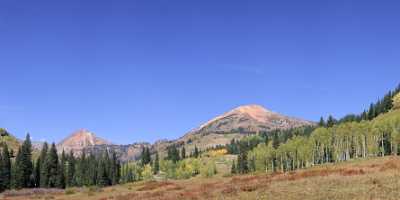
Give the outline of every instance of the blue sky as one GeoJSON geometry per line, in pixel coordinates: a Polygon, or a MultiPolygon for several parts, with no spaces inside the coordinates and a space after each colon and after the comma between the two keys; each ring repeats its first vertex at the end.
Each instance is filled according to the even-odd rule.
{"type": "Polygon", "coordinates": [[[400,65],[400,1],[297,1],[235,1],[229,0],[175,1],[171,0],[153,1],[149,0],[93,1],[70,0],[66,1],[34,1],[0,0],[0,70],[1,76],[0,125],[22,139],[28,131],[35,140],[58,141],[78,128],[86,128],[113,142],[126,144],[138,141],[153,141],[164,138],[175,138],[213,117],[237,106],[245,104],[260,104],[272,110],[288,115],[314,120],[329,114],[340,117],[348,113],[359,112],[399,83],[400,65]]]}

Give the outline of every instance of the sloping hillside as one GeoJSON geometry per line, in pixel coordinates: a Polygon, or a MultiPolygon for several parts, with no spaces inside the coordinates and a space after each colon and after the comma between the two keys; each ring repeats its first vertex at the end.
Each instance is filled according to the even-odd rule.
{"type": "Polygon", "coordinates": [[[216,133],[252,133],[259,132],[268,131],[276,129],[288,129],[308,125],[312,125],[313,123],[309,121],[297,118],[291,117],[286,116],[278,113],[273,112],[259,105],[245,105],[236,108],[212,119],[207,122],[191,132],[191,134],[195,134],[199,133],[203,134],[216,133]]]}
{"type": "Polygon", "coordinates": [[[17,138],[10,134],[6,129],[0,128],[0,146],[5,143],[6,145],[7,143],[8,148],[12,149],[15,152],[17,152],[19,147],[20,147],[20,143],[17,138]]]}
{"type": "Polygon", "coordinates": [[[313,122],[297,118],[287,116],[273,112],[259,105],[245,105],[236,108],[212,119],[186,134],[182,137],[174,141],[161,142],[154,145],[154,149],[158,150],[158,152],[165,152],[167,146],[174,144],[178,146],[178,147],[185,146],[186,152],[190,153],[197,147],[202,150],[219,145],[224,145],[230,143],[232,139],[238,140],[250,134],[254,134],[258,132],[266,132],[277,129],[289,129],[298,127],[316,125],[313,122]]]}

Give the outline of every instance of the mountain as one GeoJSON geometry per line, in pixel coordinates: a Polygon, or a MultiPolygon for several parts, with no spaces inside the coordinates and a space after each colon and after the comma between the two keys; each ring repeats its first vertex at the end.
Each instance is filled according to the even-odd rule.
{"type": "Polygon", "coordinates": [[[109,152],[115,152],[121,161],[126,162],[124,161],[136,160],[140,159],[141,154],[143,148],[152,148],[152,145],[148,143],[132,143],[134,144],[122,145],[108,144],[98,145],[88,146],[83,149],[87,154],[92,153],[96,155],[100,155],[106,151],[109,152]]]}
{"type": "Polygon", "coordinates": [[[104,139],[98,137],[93,133],[89,131],[84,129],[80,129],[69,136],[57,144],[57,148],[60,153],[63,149],[66,153],[72,150],[78,153],[82,152],[85,148],[97,145],[112,145],[112,144],[104,139]]]}
{"type": "Polygon", "coordinates": [[[202,125],[198,128],[191,132],[191,134],[202,133],[202,134],[217,133],[250,133],[263,132],[272,130],[277,129],[286,129],[315,124],[312,122],[292,117],[290,117],[277,113],[271,111],[259,105],[245,105],[236,108],[232,110],[214,118],[202,125]]]}
{"type": "Polygon", "coordinates": [[[143,148],[148,147],[152,153],[159,152],[161,156],[165,156],[168,147],[172,145],[179,147],[185,146],[188,154],[194,150],[195,146],[203,150],[214,146],[227,144],[233,139],[240,139],[249,134],[254,134],[258,132],[264,132],[277,129],[287,129],[316,124],[309,121],[283,115],[271,111],[259,105],[243,105],[214,118],[203,124],[179,138],[175,140],[161,140],[153,144],[145,143],[135,143],[127,145],[115,145],[110,143],[103,139],[97,137],[95,134],[83,129],[77,131],[62,141],[57,145],[59,152],[63,149],[68,152],[71,150],[78,153],[82,152],[99,154],[105,151],[115,151],[122,161],[135,160],[139,158],[143,148]]]}
{"type": "Polygon", "coordinates": [[[278,129],[287,129],[305,126],[312,126],[316,123],[301,119],[287,116],[273,112],[259,105],[245,105],[236,108],[212,119],[189,132],[179,139],[170,141],[163,141],[155,143],[152,149],[159,152],[162,154],[166,152],[167,147],[173,144],[179,147],[185,146],[187,152],[189,153],[193,151],[195,147],[203,150],[214,146],[228,144],[233,139],[240,139],[250,134],[254,134],[258,132],[265,132],[278,129]]]}
{"type": "Polygon", "coordinates": [[[0,128],[0,146],[1,148],[3,144],[5,144],[16,153],[21,144],[18,139],[8,132],[6,129],[0,128]]]}

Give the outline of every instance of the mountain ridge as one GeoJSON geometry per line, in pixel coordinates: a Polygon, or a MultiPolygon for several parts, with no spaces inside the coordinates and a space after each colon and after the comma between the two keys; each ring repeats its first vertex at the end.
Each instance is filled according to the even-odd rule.
{"type": "Polygon", "coordinates": [[[220,145],[228,144],[233,139],[239,139],[248,134],[254,134],[258,132],[265,132],[277,129],[288,129],[303,126],[311,126],[316,124],[313,122],[293,117],[289,117],[267,109],[261,105],[253,104],[249,104],[236,107],[226,112],[211,119],[176,139],[168,140],[158,140],[152,144],[145,142],[140,143],[136,142],[129,144],[113,144],[105,139],[96,136],[95,133],[85,129],[80,129],[72,133],[57,144],[57,148],[60,153],[63,150],[67,152],[72,151],[78,155],[83,152],[88,153],[100,153],[106,151],[115,151],[123,161],[134,160],[139,158],[142,148],[146,147],[150,148],[151,152],[160,152],[161,156],[166,152],[168,147],[172,145],[179,147],[185,146],[189,153],[196,147],[204,149],[220,145]]]}

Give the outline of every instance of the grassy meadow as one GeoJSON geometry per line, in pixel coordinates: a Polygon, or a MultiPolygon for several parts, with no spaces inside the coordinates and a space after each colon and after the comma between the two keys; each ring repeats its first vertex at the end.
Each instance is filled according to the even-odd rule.
{"type": "Polygon", "coordinates": [[[64,200],[68,199],[75,200],[126,200],[131,199],[154,200],[197,199],[222,199],[226,200],[235,199],[266,199],[270,200],[303,199],[315,200],[324,199],[357,199],[361,200],[372,199],[400,199],[400,158],[395,156],[388,157],[360,160],[356,160],[335,164],[326,164],[302,170],[286,173],[244,175],[240,176],[205,178],[197,177],[185,180],[149,181],[132,183],[103,188],[92,187],[86,188],[69,188],[65,190],[49,189],[39,189],[15,191],[9,191],[2,194],[1,199],[8,200],[44,199],[64,200]]]}

